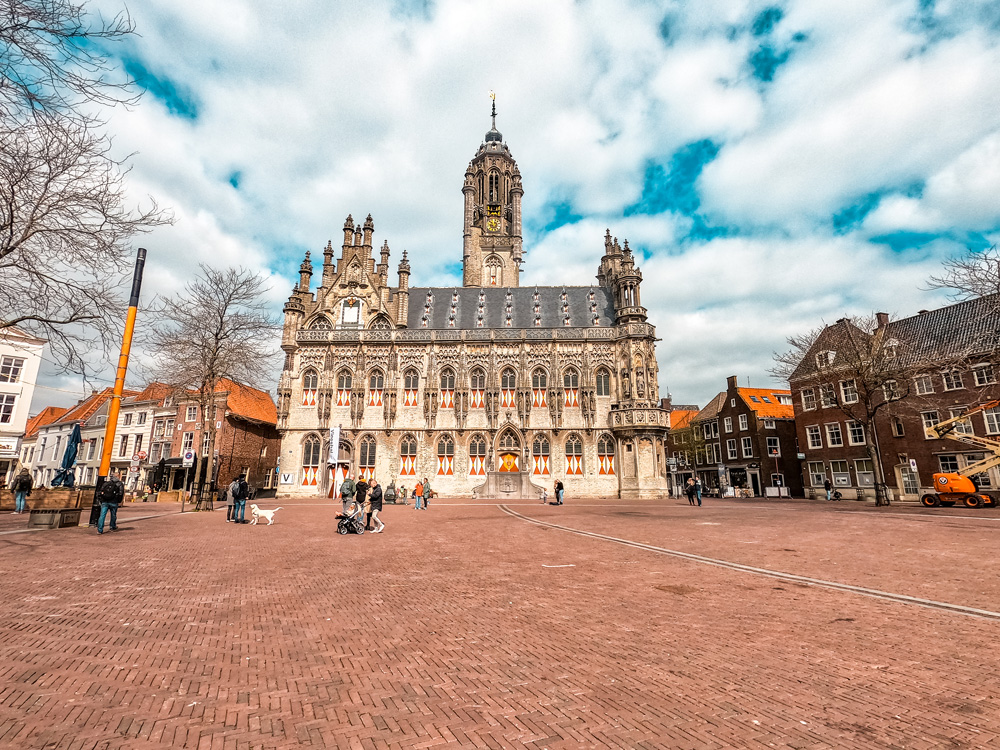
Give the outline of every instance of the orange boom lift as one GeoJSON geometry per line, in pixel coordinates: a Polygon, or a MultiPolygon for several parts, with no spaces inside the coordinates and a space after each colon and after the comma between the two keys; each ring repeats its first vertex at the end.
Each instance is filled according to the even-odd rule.
{"type": "Polygon", "coordinates": [[[925,429],[927,438],[950,439],[979,447],[987,451],[987,457],[954,473],[934,473],[934,484],[936,493],[923,495],[921,499],[922,504],[927,507],[950,506],[960,503],[970,508],[987,507],[997,507],[997,498],[981,491],[972,477],[983,473],[995,466],[1000,465],[1000,440],[956,431],[957,426],[970,416],[985,410],[1000,406],[1000,400],[993,400],[972,408],[957,416],[947,419],[925,429]]]}

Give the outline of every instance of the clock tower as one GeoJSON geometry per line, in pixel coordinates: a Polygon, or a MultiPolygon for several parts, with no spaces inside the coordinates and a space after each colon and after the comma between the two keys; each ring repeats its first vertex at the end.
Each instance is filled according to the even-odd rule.
{"type": "Polygon", "coordinates": [[[523,195],[520,172],[501,134],[496,128],[496,111],[494,98],[492,112],[492,126],[467,169],[463,187],[464,203],[463,252],[463,284],[468,287],[488,286],[518,287],[522,250],[521,199],[523,195]]]}

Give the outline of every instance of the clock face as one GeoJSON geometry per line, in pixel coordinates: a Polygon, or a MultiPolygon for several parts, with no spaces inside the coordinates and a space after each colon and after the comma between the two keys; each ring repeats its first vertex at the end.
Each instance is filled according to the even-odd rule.
{"type": "Polygon", "coordinates": [[[486,223],[486,227],[487,231],[491,232],[495,232],[499,230],[500,226],[500,222],[499,218],[495,217],[490,217],[486,223]]]}

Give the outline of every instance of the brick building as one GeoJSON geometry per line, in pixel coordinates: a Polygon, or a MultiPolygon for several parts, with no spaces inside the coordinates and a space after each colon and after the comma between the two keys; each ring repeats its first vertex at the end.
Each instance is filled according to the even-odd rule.
{"type": "MultiPolygon", "coordinates": [[[[927,439],[924,428],[1000,396],[995,368],[1000,320],[1000,297],[994,296],[960,303],[895,321],[880,313],[874,331],[860,331],[846,318],[824,329],[790,380],[800,449],[807,456],[803,462],[804,482],[810,495],[819,492],[828,478],[847,498],[872,497],[876,473],[868,447],[878,446],[886,484],[894,496],[913,501],[933,489],[933,473],[956,471],[985,457],[984,451],[952,439],[927,439]],[[858,401],[859,384],[845,373],[843,358],[838,358],[837,345],[849,325],[853,335],[875,336],[919,354],[924,365],[914,369],[901,361],[899,375],[879,390],[883,407],[876,413],[874,435],[868,434],[863,425],[845,413],[858,401]]],[[[1000,436],[1000,410],[993,409],[972,416],[955,431],[985,436],[1000,436]]],[[[1000,475],[995,467],[977,478],[983,490],[1000,489],[1000,475]]]]}
{"type": "Polygon", "coordinates": [[[727,378],[727,390],[718,394],[707,406],[691,419],[696,471],[705,488],[727,496],[737,489],[747,490],[756,496],[775,494],[802,495],[802,486],[791,392],[785,389],[738,387],[736,375],[727,378]]]}
{"type": "Polygon", "coordinates": [[[665,454],[670,482],[670,493],[674,496],[680,496],[688,479],[693,478],[695,469],[694,458],[695,441],[692,421],[700,411],[696,405],[673,405],[668,397],[660,403],[670,414],[670,426],[665,439],[665,454]]]}

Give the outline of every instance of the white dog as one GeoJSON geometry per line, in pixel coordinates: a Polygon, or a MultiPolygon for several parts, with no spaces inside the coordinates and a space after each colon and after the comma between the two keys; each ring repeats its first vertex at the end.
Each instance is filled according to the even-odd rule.
{"type": "Polygon", "coordinates": [[[255,504],[251,504],[252,517],[251,525],[257,525],[259,517],[267,519],[268,523],[267,525],[272,525],[276,511],[283,509],[280,507],[270,510],[261,509],[255,504]]]}

